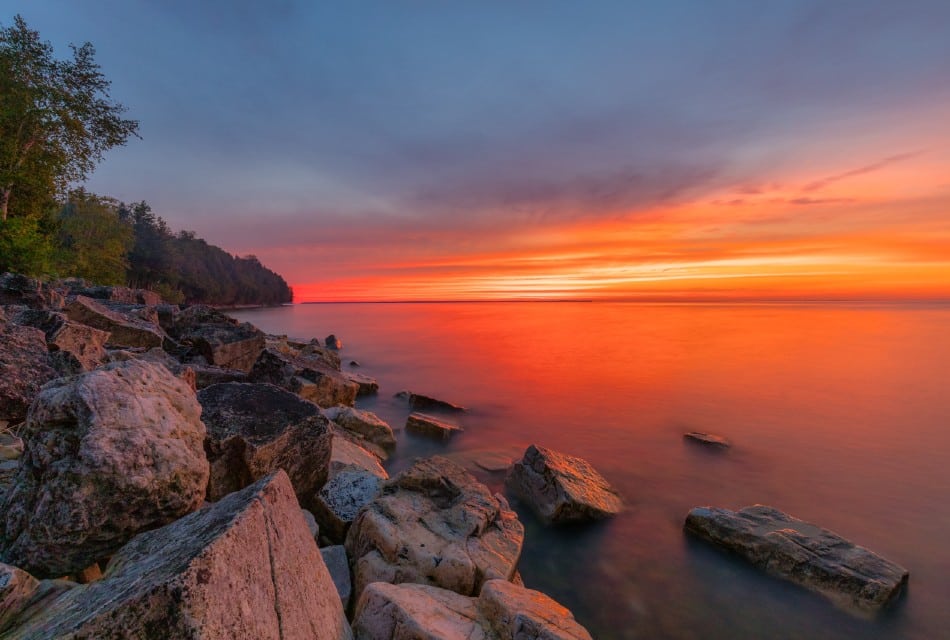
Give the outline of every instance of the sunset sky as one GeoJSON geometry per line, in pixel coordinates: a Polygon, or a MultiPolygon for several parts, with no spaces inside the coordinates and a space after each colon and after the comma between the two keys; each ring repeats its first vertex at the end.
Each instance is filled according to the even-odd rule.
{"type": "MultiPolygon", "coordinates": [[[[65,56],[67,43],[93,41],[115,96],[141,124],[142,138],[110,153],[87,188],[128,201],[145,200],[176,229],[189,229],[235,254],[253,253],[293,284],[298,301],[437,299],[577,298],[717,299],[950,298],[950,3],[946,0],[738,0],[441,2],[417,0],[317,2],[67,1],[25,2],[15,9],[65,56]]],[[[0,19],[7,26],[14,15],[9,6],[0,19]]]]}

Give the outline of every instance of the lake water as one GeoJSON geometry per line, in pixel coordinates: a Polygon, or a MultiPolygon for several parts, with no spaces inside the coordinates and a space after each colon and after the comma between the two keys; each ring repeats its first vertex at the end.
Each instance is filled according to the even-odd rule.
{"type": "MultiPolygon", "coordinates": [[[[359,371],[379,379],[380,395],[360,403],[399,428],[409,409],[392,394],[406,388],[471,407],[460,419],[466,431],[445,445],[401,434],[397,455],[386,465],[393,474],[416,456],[488,449],[520,454],[532,442],[587,459],[624,495],[627,510],[611,521],[586,527],[546,528],[518,505],[527,532],[521,568],[526,585],[544,591],[570,608],[595,638],[735,639],[740,638],[930,639],[950,637],[950,307],[937,305],[658,305],[631,303],[429,303],[304,305],[233,313],[268,332],[308,339],[334,333],[344,341],[343,362],[360,361],[359,371]],[[909,589],[899,604],[874,620],[861,619],[839,610],[816,595],[763,574],[683,534],[683,518],[693,506],[712,505],[733,509],[764,502],[830,529],[910,569],[909,589]],[[734,442],[727,452],[713,452],[682,440],[689,429],[723,434],[734,442]]],[[[503,474],[480,473],[479,478],[502,491],[503,474]]]]}

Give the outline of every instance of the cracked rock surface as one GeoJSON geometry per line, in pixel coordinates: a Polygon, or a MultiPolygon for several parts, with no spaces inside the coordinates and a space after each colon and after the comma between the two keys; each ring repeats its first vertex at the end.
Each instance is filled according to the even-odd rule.
{"type": "Polygon", "coordinates": [[[239,637],[261,640],[344,640],[352,637],[337,591],[305,522],[285,472],[278,471],[247,488],[163,528],[141,534],[115,554],[102,580],[70,589],[51,602],[47,608],[19,624],[3,640],[18,640],[67,637],[84,638],[191,640],[228,640],[239,637]]]}

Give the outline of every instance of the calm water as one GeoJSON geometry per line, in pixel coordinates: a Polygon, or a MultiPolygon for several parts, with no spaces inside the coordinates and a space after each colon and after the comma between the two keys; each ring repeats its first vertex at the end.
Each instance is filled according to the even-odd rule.
{"type": "MultiPolygon", "coordinates": [[[[490,449],[519,453],[532,442],[586,458],[623,493],[629,509],[608,523],[565,530],[543,528],[519,505],[527,531],[521,570],[527,586],[545,591],[569,607],[596,638],[903,638],[950,639],[950,307],[831,305],[654,305],[619,303],[309,304],[234,314],[268,331],[305,339],[335,333],[344,341],[343,361],[359,360],[362,372],[379,379],[381,394],[363,405],[399,428],[409,411],[391,395],[404,387],[471,407],[461,421],[467,430],[446,446],[400,434],[399,452],[388,465],[392,474],[417,455],[490,449]],[[753,503],[766,503],[835,531],[910,569],[910,589],[897,607],[875,620],[856,619],[808,592],[766,576],[683,535],[682,522],[690,507],[707,504],[736,509],[753,503]],[[686,430],[710,431],[730,437],[734,448],[720,455],[682,441],[686,430]]],[[[482,472],[481,479],[500,491],[502,477],[482,472]]]]}

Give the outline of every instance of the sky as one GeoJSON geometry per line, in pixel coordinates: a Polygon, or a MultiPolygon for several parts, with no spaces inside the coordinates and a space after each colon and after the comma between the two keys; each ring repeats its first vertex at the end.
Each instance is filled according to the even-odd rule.
{"type": "Polygon", "coordinates": [[[86,187],[128,202],[145,200],[176,229],[188,229],[237,255],[254,254],[293,285],[297,301],[459,299],[950,299],[950,3],[945,0],[828,0],[501,1],[443,2],[415,0],[320,2],[34,0],[16,5],[0,0],[0,22],[8,26],[17,11],[65,56],[68,44],[92,41],[114,97],[140,122],[141,138],[109,153],[86,187]]]}

